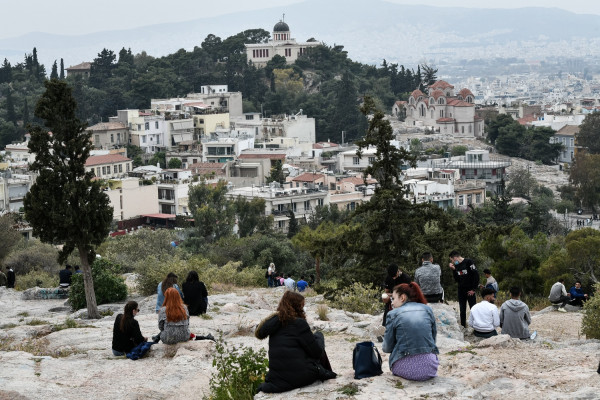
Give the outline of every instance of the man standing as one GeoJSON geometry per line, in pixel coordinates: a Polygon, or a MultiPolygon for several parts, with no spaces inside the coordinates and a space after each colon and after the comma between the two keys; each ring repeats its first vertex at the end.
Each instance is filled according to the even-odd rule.
{"type": "Polygon", "coordinates": [[[570,301],[570,305],[576,306],[580,306],[582,307],[584,302],[588,300],[588,295],[584,293],[582,288],[580,287],[582,286],[580,281],[576,281],[575,285],[571,288],[569,292],[571,300],[570,301]]]}
{"type": "Polygon", "coordinates": [[[523,340],[531,338],[528,328],[531,322],[531,317],[528,306],[520,300],[521,291],[519,287],[512,287],[510,290],[511,298],[503,303],[500,309],[500,326],[502,329],[501,333],[510,335],[513,338],[517,338],[523,340]]]}
{"type": "Polygon", "coordinates": [[[67,264],[64,270],[59,271],[59,286],[62,287],[66,288],[70,286],[71,282],[72,273],[71,269],[72,269],[71,265],[67,264]]]}
{"type": "Polygon", "coordinates": [[[566,312],[565,305],[569,302],[570,298],[566,291],[564,284],[564,279],[560,278],[551,288],[549,297],[548,298],[551,303],[556,304],[561,303],[560,308],[559,306],[558,311],[562,312],[566,312]]]}
{"type": "Polygon", "coordinates": [[[483,300],[479,303],[472,307],[469,317],[469,325],[474,329],[473,334],[478,337],[487,338],[497,335],[496,328],[500,325],[500,321],[498,309],[495,304],[494,291],[488,288],[484,288],[481,293],[483,300]]]}
{"type": "Polygon", "coordinates": [[[7,288],[14,288],[16,279],[15,273],[11,267],[7,267],[7,271],[6,275],[7,279],[7,285],[6,283],[7,288]]]}
{"type": "Polygon", "coordinates": [[[451,262],[449,266],[453,271],[454,280],[458,283],[458,298],[459,304],[461,325],[466,328],[466,306],[468,301],[470,310],[476,305],[476,291],[479,285],[479,274],[476,267],[471,259],[462,258],[458,251],[454,250],[449,255],[451,262]]]}
{"type": "Polygon", "coordinates": [[[425,252],[422,256],[422,266],[415,271],[415,281],[420,287],[426,299],[430,303],[438,303],[442,301],[443,295],[443,289],[441,285],[441,269],[439,265],[433,263],[433,257],[431,253],[425,252]]]}

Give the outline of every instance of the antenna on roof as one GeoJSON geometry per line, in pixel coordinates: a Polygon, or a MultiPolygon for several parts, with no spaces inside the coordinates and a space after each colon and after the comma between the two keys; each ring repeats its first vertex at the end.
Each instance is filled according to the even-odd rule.
{"type": "Polygon", "coordinates": [[[283,13],[282,16],[282,21],[284,21],[285,17],[285,13],[283,13]]]}

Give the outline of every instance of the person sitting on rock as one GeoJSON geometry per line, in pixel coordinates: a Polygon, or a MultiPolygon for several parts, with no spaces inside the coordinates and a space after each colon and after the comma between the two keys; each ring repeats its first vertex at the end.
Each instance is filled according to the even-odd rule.
{"type": "Polygon", "coordinates": [[[564,279],[560,278],[551,288],[549,297],[548,298],[551,303],[556,304],[560,303],[560,308],[559,306],[558,311],[562,312],[566,312],[565,305],[569,302],[570,298],[566,291],[564,284],[564,279]]]}
{"type": "Polygon", "coordinates": [[[205,284],[199,280],[198,272],[192,270],[188,274],[185,282],[183,283],[182,288],[184,296],[184,301],[188,308],[190,315],[198,316],[198,315],[206,313],[208,302],[208,293],[205,284]]]}
{"type": "Polygon", "coordinates": [[[165,299],[165,295],[164,294],[167,289],[172,287],[176,289],[183,299],[183,294],[177,284],[178,277],[175,273],[171,272],[167,274],[167,275],[163,281],[158,284],[157,289],[157,301],[155,309],[157,313],[162,306],[165,299]]]}
{"type": "Polygon", "coordinates": [[[300,280],[296,283],[297,288],[299,292],[304,292],[309,285],[308,286],[308,282],[306,282],[304,276],[301,276],[300,280]]]}
{"type": "Polygon", "coordinates": [[[165,298],[163,305],[159,310],[158,319],[158,326],[160,330],[160,340],[166,344],[174,344],[180,342],[184,342],[190,339],[189,322],[189,313],[187,308],[183,302],[176,288],[171,287],[164,292],[165,298]]]}
{"type": "Polygon", "coordinates": [[[59,271],[59,286],[64,288],[68,288],[71,284],[72,273],[71,269],[72,269],[71,265],[67,264],[65,268],[65,269],[59,271]]]}
{"type": "Polygon", "coordinates": [[[139,313],[138,303],[134,301],[129,301],[124,307],[124,311],[122,314],[118,314],[115,320],[113,329],[112,350],[114,356],[122,356],[131,351],[136,346],[143,342],[147,341],[147,338],[142,336],[138,322],[135,320],[135,316],[139,313]]]}
{"type": "Polygon", "coordinates": [[[437,326],[434,314],[417,283],[412,281],[410,284],[403,283],[393,288],[392,295],[392,310],[388,312],[386,319],[386,327],[382,350],[387,353],[391,353],[389,360],[389,368],[394,375],[407,379],[417,381],[423,381],[437,376],[439,361],[437,355],[439,351],[436,345],[437,326]]]}
{"type": "Polygon", "coordinates": [[[571,288],[569,292],[570,298],[571,299],[569,303],[570,305],[575,306],[583,306],[583,303],[588,300],[588,295],[583,292],[582,286],[580,281],[576,281],[575,285],[571,288]]]}
{"type": "Polygon", "coordinates": [[[284,275],[284,284],[286,288],[286,290],[295,291],[296,289],[296,283],[292,277],[291,275],[286,275],[288,274],[284,275]]]}
{"type": "Polygon", "coordinates": [[[325,350],[324,335],[320,332],[312,333],[306,319],[304,308],[305,300],[301,294],[291,291],[285,291],[278,305],[276,314],[269,316],[260,323],[255,332],[255,336],[259,339],[269,338],[269,348],[268,352],[269,364],[269,370],[263,383],[258,387],[258,391],[262,391],[266,393],[278,393],[309,385],[318,380],[334,379],[336,375],[332,370],[325,350]]]}
{"type": "Polygon", "coordinates": [[[497,306],[495,304],[494,290],[490,288],[484,288],[481,293],[483,300],[475,305],[471,310],[468,321],[469,325],[473,328],[473,334],[478,337],[487,338],[498,335],[496,329],[500,324],[499,314],[497,306]]]}
{"type": "Polygon", "coordinates": [[[519,287],[512,287],[510,290],[511,298],[502,304],[499,315],[500,321],[501,333],[510,335],[513,338],[517,338],[523,340],[530,338],[529,327],[532,321],[528,306],[524,302],[520,300],[521,291],[519,287]]]}

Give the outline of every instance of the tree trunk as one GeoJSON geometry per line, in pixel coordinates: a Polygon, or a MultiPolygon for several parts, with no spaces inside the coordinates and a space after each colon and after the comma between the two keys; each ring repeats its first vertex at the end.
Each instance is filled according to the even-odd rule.
{"type": "Polygon", "coordinates": [[[86,296],[87,314],[88,319],[99,319],[100,315],[98,311],[96,300],[92,274],[91,267],[89,263],[87,255],[88,253],[82,245],[78,247],[80,258],[83,275],[85,295],[86,296]]]}
{"type": "Polygon", "coordinates": [[[316,276],[315,281],[316,284],[320,283],[320,258],[318,255],[315,259],[316,262],[315,267],[316,276]]]}

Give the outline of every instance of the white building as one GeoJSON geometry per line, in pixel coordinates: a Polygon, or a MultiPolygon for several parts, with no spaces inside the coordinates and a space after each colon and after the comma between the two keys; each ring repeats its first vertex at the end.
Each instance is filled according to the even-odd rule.
{"type": "Polygon", "coordinates": [[[132,160],[119,154],[106,154],[108,155],[89,156],[85,163],[85,171],[91,171],[96,177],[104,179],[114,179],[126,177],[129,172],[133,170],[133,165],[132,160]]]}
{"type": "Polygon", "coordinates": [[[117,117],[109,117],[110,122],[120,122],[129,128],[130,137],[128,142],[139,147],[147,154],[151,154],[165,148],[165,117],[151,113],[144,112],[140,110],[117,110],[117,117]]]}
{"type": "Polygon", "coordinates": [[[140,180],[135,178],[128,178],[117,182],[116,184],[111,185],[111,189],[105,192],[108,196],[110,200],[110,204],[113,208],[113,219],[119,221],[125,220],[146,214],[156,213],[158,209],[158,191],[156,185],[140,185],[140,180]]]}
{"type": "Polygon", "coordinates": [[[269,39],[267,43],[249,44],[245,44],[246,49],[247,61],[259,67],[263,67],[276,55],[284,57],[287,64],[294,63],[298,57],[305,53],[308,48],[315,47],[323,44],[317,41],[305,42],[297,42],[291,35],[289,26],[284,21],[280,21],[273,27],[272,39],[269,39]]]}

